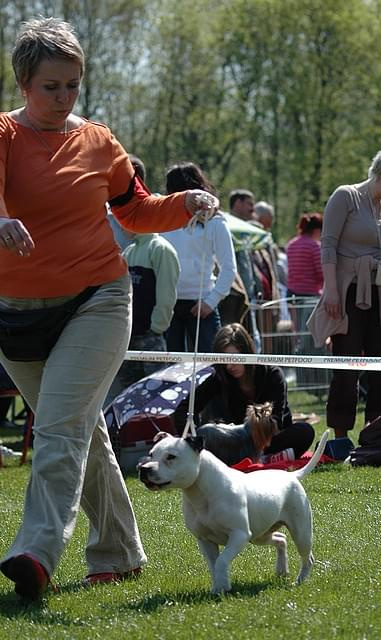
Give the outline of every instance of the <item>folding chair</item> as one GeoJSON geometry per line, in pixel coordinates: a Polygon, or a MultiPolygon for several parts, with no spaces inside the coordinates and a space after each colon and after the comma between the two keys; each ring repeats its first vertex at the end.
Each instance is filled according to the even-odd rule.
{"type": "MultiPolygon", "coordinates": [[[[11,411],[11,415],[12,421],[23,418],[25,415],[26,423],[26,428],[24,433],[23,442],[22,455],[20,459],[20,466],[26,462],[29,445],[31,437],[34,418],[32,410],[28,406],[18,390],[13,388],[8,390],[0,389],[0,398],[4,398],[8,397],[12,398],[11,411]],[[16,397],[21,396],[23,404],[23,409],[17,413],[16,406],[16,397]]],[[[0,468],[2,465],[1,449],[0,452],[0,468]]]]}

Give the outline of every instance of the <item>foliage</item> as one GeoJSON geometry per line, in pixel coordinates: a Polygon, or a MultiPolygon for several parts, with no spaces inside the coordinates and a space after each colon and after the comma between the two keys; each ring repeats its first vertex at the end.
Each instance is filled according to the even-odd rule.
{"type": "Polygon", "coordinates": [[[226,207],[229,190],[238,187],[251,188],[258,198],[273,202],[277,211],[275,232],[281,242],[292,235],[298,215],[305,210],[322,210],[329,194],[338,184],[359,181],[364,178],[371,158],[377,150],[381,126],[380,93],[381,62],[376,54],[381,34],[380,0],[263,0],[192,0],[111,0],[30,0],[3,0],[0,4],[0,108],[8,109],[19,104],[19,96],[11,73],[9,56],[20,21],[39,14],[62,16],[74,24],[87,54],[87,69],[79,108],[84,115],[107,122],[129,150],[141,156],[146,161],[149,184],[153,190],[163,190],[165,169],[171,163],[186,159],[199,163],[216,185],[226,207]]]}

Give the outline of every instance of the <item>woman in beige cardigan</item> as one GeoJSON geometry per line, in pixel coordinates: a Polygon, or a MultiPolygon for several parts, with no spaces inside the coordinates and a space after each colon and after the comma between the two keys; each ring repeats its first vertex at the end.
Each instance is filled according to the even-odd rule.
{"type": "MultiPolygon", "coordinates": [[[[368,179],[358,184],[339,186],[329,198],[324,214],[321,246],[324,286],[322,297],[307,323],[317,346],[321,346],[331,336],[333,356],[381,356],[381,150],[374,157],[368,173],[368,179]]],[[[327,403],[327,424],[334,429],[336,437],[345,437],[355,424],[358,395],[358,372],[350,370],[334,370],[327,403]]],[[[367,396],[365,410],[365,423],[381,415],[381,373],[369,372],[367,396]]]]}

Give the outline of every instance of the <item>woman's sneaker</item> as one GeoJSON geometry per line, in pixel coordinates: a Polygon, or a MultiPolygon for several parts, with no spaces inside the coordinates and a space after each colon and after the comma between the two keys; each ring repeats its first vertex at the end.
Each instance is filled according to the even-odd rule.
{"type": "Polygon", "coordinates": [[[0,569],[4,575],[15,583],[15,591],[19,596],[33,600],[38,599],[46,590],[49,584],[50,580],[47,572],[37,559],[30,554],[21,554],[13,557],[1,564],[0,569]]]}
{"type": "Polygon", "coordinates": [[[291,461],[295,461],[295,454],[293,448],[288,448],[277,453],[267,455],[263,457],[262,462],[265,464],[271,464],[291,461]]]}
{"type": "Polygon", "coordinates": [[[82,586],[87,587],[102,584],[115,583],[121,582],[127,579],[137,577],[141,574],[142,570],[141,566],[124,573],[112,572],[106,572],[100,573],[90,574],[85,577],[82,582],[82,586]]]}

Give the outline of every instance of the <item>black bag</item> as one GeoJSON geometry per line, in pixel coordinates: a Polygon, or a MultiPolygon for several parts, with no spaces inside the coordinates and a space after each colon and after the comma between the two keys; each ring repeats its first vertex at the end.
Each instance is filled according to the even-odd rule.
{"type": "Polygon", "coordinates": [[[331,439],[327,441],[324,451],[324,454],[335,460],[342,461],[346,460],[350,454],[354,447],[354,443],[347,437],[338,437],[340,438],[331,439]]]}
{"type": "Polygon", "coordinates": [[[99,287],[93,286],[87,288],[78,295],[64,304],[49,308],[26,310],[0,310],[0,347],[6,357],[12,361],[41,361],[46,359],[59,337],[63,329],[80,305],[90,298],[99,287]]]}
{"type": "Polygon", "coordinates": [[[381,416],[380,416],[371,422],[360,432],[359,441],[360,446],[351,451],[350,456],[350,463],[354,466],[362,466],[366,465],[373,466],[381,466],[381,416]]]}

